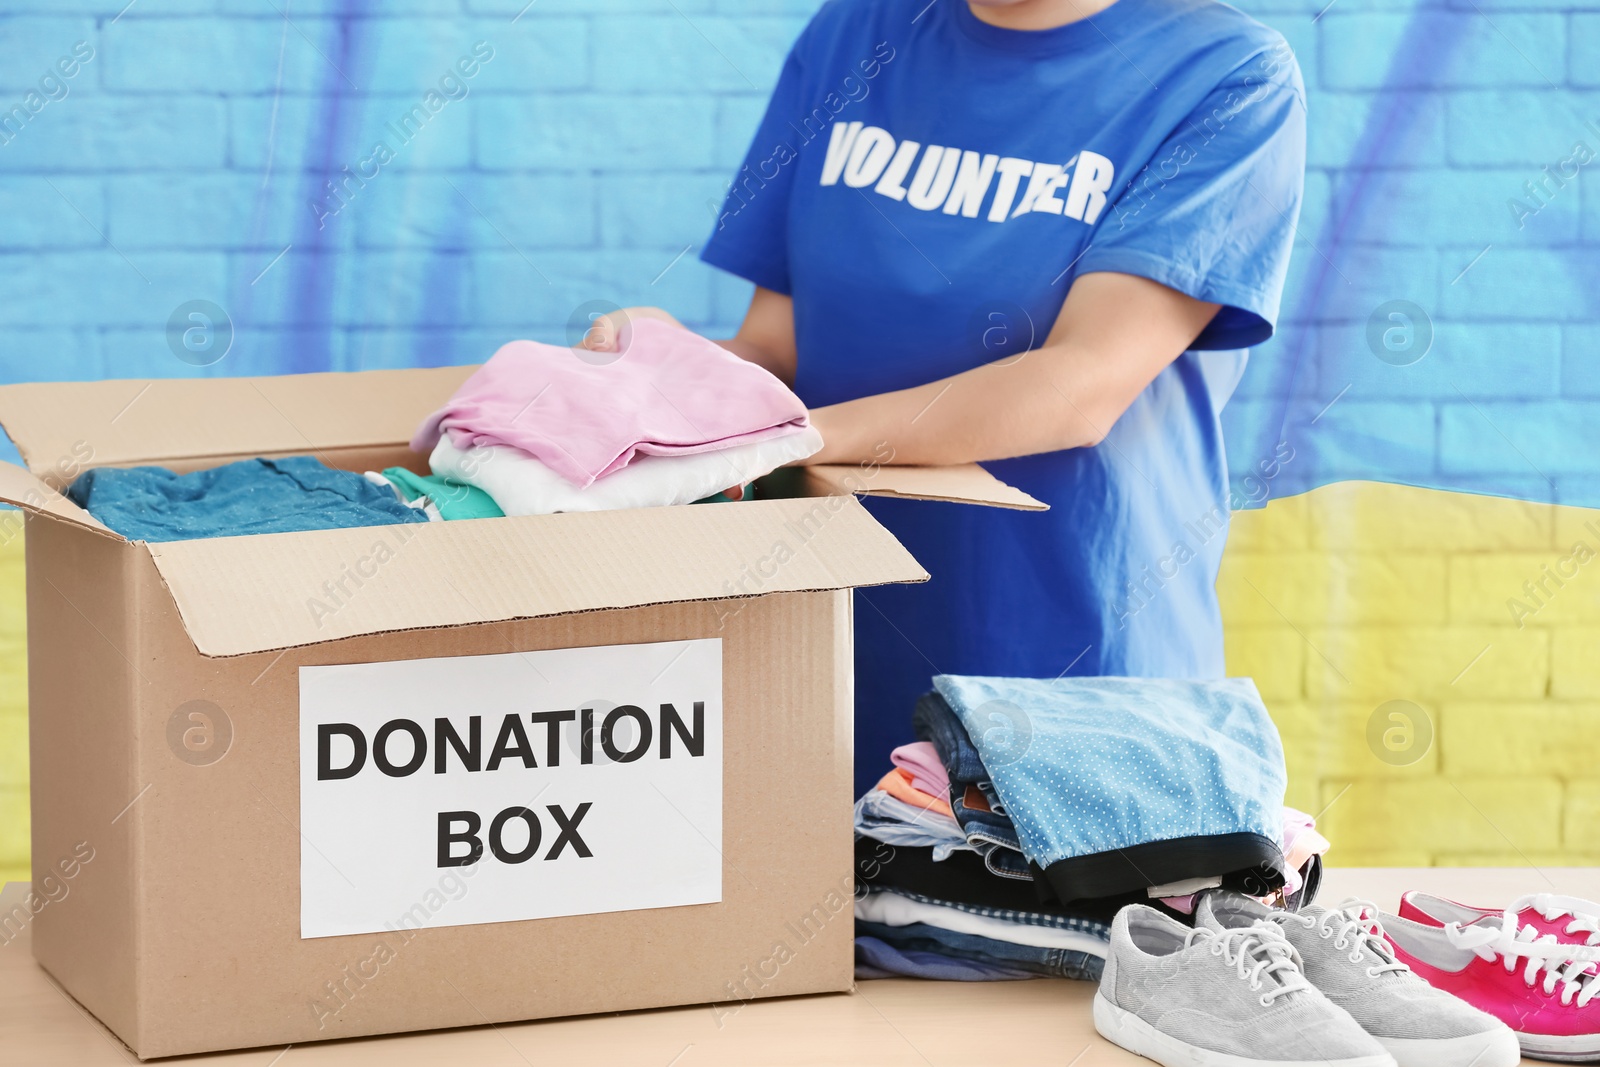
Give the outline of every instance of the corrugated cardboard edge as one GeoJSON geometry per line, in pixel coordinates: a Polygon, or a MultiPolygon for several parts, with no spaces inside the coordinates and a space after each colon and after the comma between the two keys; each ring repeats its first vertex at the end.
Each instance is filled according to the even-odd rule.
{"type": "Polygon", "coordinates": [[[1002,482],[976,463],[962,465],[932,466],[880,465],[873,467],[846,465],[823,465],[806,467],[807,479],[813,494],[842,493],[985,505],[1018,510],[1045,511],[1049,506],[1021,490],[1002,482]]]}
{"type": "Polygon", "coordinates": [[[112,530],[35,475],[12,464],[0,462],[0,500],[34,514],[66,522],[111,539],[125,542],[126,538],[112,530]]]}
{"type": "Polygon", "coordinates": [[[22,383],[0,386],[0,421],[30,470],[41,475],[98,467],[150,464],[189,469],[224,458],[305,454],[331,457],[374,447],[403,448],[424,418],[448,399],[475,367],[447,366],[253,377],[138,379],[22,383]]]}
{"type": "Polygon", "coordinates": [[[408,630],[427,630],[676,602],[740,599],[778,592],[816,591],[925,581],[929,576],[902,545],[849,495],[748,502],[175,541],[146,546],[177,607],[186,631],[200,654],[217,659],[408,630]]]}

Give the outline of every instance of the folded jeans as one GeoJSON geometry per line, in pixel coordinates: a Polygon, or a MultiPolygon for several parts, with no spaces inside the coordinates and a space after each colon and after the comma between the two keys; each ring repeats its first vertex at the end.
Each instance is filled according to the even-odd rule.
{"type": "Polygon", "coordinates": [[[911,948],[902,948],[875,937],[866,936],[855,938],[856,978],[861,979],[898,976],[951,981],[995,981],[1029,979],[1035,977],[1033,973],[1016,967],[911,948]]]}
{"type": "Polygon", "coordinates": [[[1017,857],[1001,857],[990,867],[998,874],[1009,877],[1031,878],[1014,825],[993,796],[988,774],[964,725],[939,694],[930,692],[918,699],[913,712],[913,729],[917,737],[932,744],[944,763],[950,780],[950,802],[954,816],[970,840],[989,842],[1017,853],[1017,857]],[[985,807],[976,806],[981,797],[985,807]]]}
{"type": "Polygon", "coordinates": [[[903,951],[927,952],[1017,969],[1044,976],[1098,981],[1104,966],[1104,956],[1071,949],[1029,946],[949,930],[922,923],[894,926],[857,918],[856,936],[876,938],[903,951]]]}

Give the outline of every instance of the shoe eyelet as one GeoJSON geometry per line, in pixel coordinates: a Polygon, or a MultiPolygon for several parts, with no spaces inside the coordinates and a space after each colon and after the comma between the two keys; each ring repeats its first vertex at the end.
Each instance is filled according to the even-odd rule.
{"type": "Polygon", "coordinates": [[[1375,979],[1380,975],[1375,967],[1368,967],[1366,970],[1366,975],[1370,978],[1375,979]]]}
{"type": "Polygon", "coordinates": [[[1332,937],[1332,931],[1324,927],[1320,929],[1319,933],[1322,938],[1325,939],[1332,937]]]}
{"type": "Polygon", "coordinates": [[[1259,1002],[1263,1007],[1270,1007],[1272,1002],[1270,997],[1264,994],[1257,998],[1259,1002]]]}

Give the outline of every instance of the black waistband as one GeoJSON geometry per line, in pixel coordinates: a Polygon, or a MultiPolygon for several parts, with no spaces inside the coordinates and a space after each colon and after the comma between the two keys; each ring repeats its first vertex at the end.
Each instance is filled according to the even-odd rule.
{"type": "Polygon", "coordinates": [[[1112,896],[1208,875],[1224,875],[1224,886],[1252,896],[1264,896],[1284,885],[1283,855],[1276,841],[1250,831],[1226,834],[1197,836],[1154,842],[1057,861],[1043,868],[1031,863],[1037,885],[1048,890],[1061,902],[1112,896]]]}

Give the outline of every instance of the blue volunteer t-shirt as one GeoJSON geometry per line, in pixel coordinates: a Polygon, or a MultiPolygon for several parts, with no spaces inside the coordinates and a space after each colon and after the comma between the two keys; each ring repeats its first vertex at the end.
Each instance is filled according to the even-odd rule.
{"type": "Polygon", "coordinates": [[[1303,89],[1295,59],[1279,34],[1213,0],[1119,0],[1095,18],[1044,31],[1008,31],[980,21],[963,0],[831,0],[796,42],[702,258],[794,300],[798,394],[812,408],[922,384],[1043,344],[1075,277],[1102,270],[1144,276],[1222,308],[1193,346],[1155,379],[1098,445],[984,464],[994,475],[1051,505],[1045,514],[911,500],[870,500],[867,505],[932,574],[930,583],[860,591],[856,613],[857,789],[877,780],[891,747],[909,740],[912,705],[935,673],[1050,678],[1064,674],[1218,678],[1224,668],[1215,579],[1228,521],[1228,487],[1218,415],[1244,369],[1245,349],[1272,334],[1302,192],[1305,117],[1303,89]]]}

